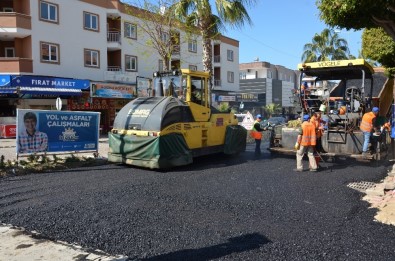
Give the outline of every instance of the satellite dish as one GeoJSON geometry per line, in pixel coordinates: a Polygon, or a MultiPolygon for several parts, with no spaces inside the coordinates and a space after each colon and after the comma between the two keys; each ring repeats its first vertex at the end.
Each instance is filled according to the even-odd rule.
{"type": "Polygon", "coordinates": [[[260,61],[259,60],[259,57],[257,57],[253,60],[256,62],[260,61]]]}

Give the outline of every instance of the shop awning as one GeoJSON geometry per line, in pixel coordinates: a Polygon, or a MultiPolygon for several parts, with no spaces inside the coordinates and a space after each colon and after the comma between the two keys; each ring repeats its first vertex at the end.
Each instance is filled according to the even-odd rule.
{"type": "Polygon", "coordinates": [[[42,95],[55,95],[74,96],[80,96],[83,94],[82,93],[81,89],[61,88],[51,88],[33,87],[19,87],[19,93],[22,94],[42,95]]]}

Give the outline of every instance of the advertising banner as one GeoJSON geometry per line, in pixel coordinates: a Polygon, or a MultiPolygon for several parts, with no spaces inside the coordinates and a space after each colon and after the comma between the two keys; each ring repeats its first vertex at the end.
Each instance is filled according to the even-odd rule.
{"type": "Polygon", "coordinates": [[[16,136],[16,125],[14,124],[7,124],[9,125],[4,124],[0,124],[0,138],[15,138],[16,136]]]}
{"type": "Polygon", "coordinates": [[[63,111],[35,110],[17,109],[17,154],[51,152],[85,151],[98,150],[100,112],[95,112],[63,111]]]}
{"type": "Polygon", "coordinates": [[[124,98],[131,99],[135,97],[135,93],[136,87],[132,85],[120,85],[109,83],[94,83],[96,84],[92,84],[92,97],[111,98],[124,98]]]}

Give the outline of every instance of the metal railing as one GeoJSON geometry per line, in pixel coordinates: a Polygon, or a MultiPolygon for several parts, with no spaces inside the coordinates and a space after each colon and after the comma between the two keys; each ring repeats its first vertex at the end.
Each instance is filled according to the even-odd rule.
{"type": "Polygon", "coordinates": [[[214,62],[216,63],[220,63],[220,59],[221,61],[220,56],[221,55],[214,55],[214,62]]]}
{"type": "Polygon", "coordinates": [[[174,45],[173,48],[172,54],[177,55],[181,54],[180,53],[180,45],[174,45]]]}
{"type": "Polygon", "coordinates": [[[214,86],[219,87],[221,86],[221,80],[215,79],[214,80],[214,86]]]}
{"type": "Polygon", "coordinates": [[[119,66],[108,66],[107,69],[107,71],[115,72],[119,72],[123,69],[119,66]]]}
{"type": "Polygon", "coordinates": [[[120,44],[121,44],[120,38],[121,40],[120,33],[121,32],[113,31],[109,31],[107,34],[107,41],[110,42],[116,42],[120,44]]]}

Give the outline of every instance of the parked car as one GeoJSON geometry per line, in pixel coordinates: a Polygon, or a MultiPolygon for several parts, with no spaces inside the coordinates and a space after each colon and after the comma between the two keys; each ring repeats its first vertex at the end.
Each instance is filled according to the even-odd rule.
{"type": "Polygon", "coordinates": [[[287,121],[286,120],[284,117],[272,117],[267,120],[264,120],[261,124],[263,127],[268,126],[273,126],[286,124],[287,121]]]}

